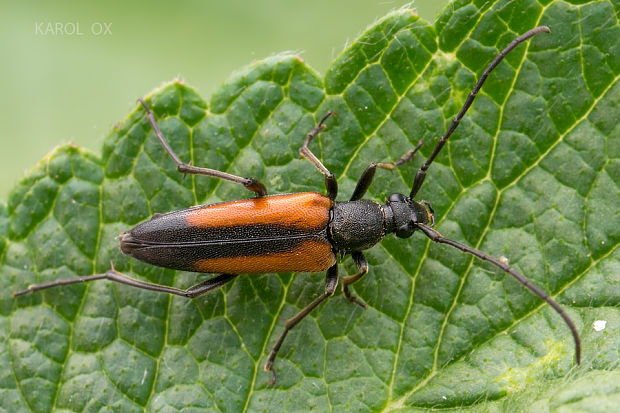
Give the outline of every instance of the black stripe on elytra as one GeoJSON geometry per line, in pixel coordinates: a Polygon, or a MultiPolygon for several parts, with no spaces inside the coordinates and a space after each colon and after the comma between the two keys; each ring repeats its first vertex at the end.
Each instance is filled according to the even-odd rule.
{"type": "Polygon", "coordinates": [[[263,256],[275,253],[285,252],[299,247],[303,242],[314,241],[329,244],[325,230],[319,234],[291,237],[285,237],[270,239],[256,239],[219,242],[204,242],[165,244],[143,244],[133,241],[123,241],[121,245],[123,252],[145,262],[164,267],[190,271],[195,270],[193,266],[195,262],[204,259],[263,256]]]}
{"type": "Polygon", "coordinates": [[[142,223],[128,232],[134,240],[149,243],[192,243],[206,241],[236,241],[284,238],[310,236],[321,232],[326,228],[302,229],[287,225],[275,224],[258,224],[202,227],[190,226],[186,222],[184,214],[168,214],[142,223]]]}

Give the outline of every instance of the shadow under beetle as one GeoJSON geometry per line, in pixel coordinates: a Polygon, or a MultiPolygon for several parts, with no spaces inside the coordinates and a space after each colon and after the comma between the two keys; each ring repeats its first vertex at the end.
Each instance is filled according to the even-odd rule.
{"type": "Polygon", "coordinates": [[[272,374],[271,384],[275,384],[276,375],[273,363],[288,332],[321,303],[334,294],[339,280],[337,257],[350,254],[358,269],[357,273],[342,278],[342,291],[348,300],[365,308],[366,304],[350,292],[349,287],[368,272],[368,264],[362,251],[373,246],[390,232],[401,238],[408,238],[418,229],[432,241],[447,244],[491,263],[512,276],[557,311],[569,328],[574,338],[576,362],[580,364],[581,348],[579,335],[573,322],[559,305],[545,292],[509,266],[504,259],[496,259],[481,251],[444,237],[433,228],[435,219],[430,202],[413,200],[424,181],[428,169],[464,116],[488,75],[512,49],[521,43],[542,32],[550,32],[549,28],[542,26],[531,30],[512,41],[486,68],[461,109],[430,155],[417,172],[409,196],[397,193],[389,196],[385,205],[362,199],[373,180],[377,168],[392,170],[413,158],[421,143],[398,160],[390,163],[371,163],[362,174],[348,202],[336,202],[337,182],[333,175],[309,149],[309,145],[324,127],[332,112],[328,112],[308,134],[299,152],[325,176],[326,195],[311,192],[268,196],[265,186],[257,179],[240,177],[216,170],[198,167],[182,162],[169,145],[158,127],[154,116],[145,102],[139,99],[155,134],[181,173],[205,175],[241,184],[258,196],[250,199],[200,206],[164,214],[155,214],[151,219],[120,235],[120,247],[123,253],[153,265],[181,270],[221,274],[184,290],[137,280],[116,271],[112,266],[106,273],[58,280],[29,286],[26,290],[15,292],[16,296],[52,287],[101,279],[106,279],[139,288],[193,298],[214,290],[244,273],[314,272],[327,271],[325,291],[296,315],[286,321],[284,330],[271,350],[264,368],[272,374]]]}

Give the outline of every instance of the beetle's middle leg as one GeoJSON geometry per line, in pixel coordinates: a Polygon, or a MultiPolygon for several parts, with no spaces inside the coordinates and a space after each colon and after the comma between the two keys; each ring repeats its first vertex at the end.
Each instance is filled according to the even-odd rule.
{"type": "Polygon", "coordinates": [[[241,177],[213,169],[193,166],[187,163],[182,162],[178,156],[169,145],[163,134],[160,130],[156,122],[154,115],[143,99],[140,97],[139,101],[145,109],[146,115],[156,136],[166,151],[177,165],[177,170],[182,173],[189,174],[203,175],[226,180],[243,185],[247,189],[254,192],[260,197],[267,195],[267,190],[263,183],[253,178],[247,178],[241,177]]]}
{"type": "Polygon", "coordinates": [[[325,290],[323,294],[317,298],[293,317],[286,321],[284,330],[281,334],[271,351],[264,367],[265,371],[268,371],[272,373],[272,380],[269,384],[274,385],[276,381],[276,373],[273,364],[279,350],[288,332],[307,316],[310,313],[322,302],[333,295],[337,286],[338,280],[338,266],[336,264],[328,269],[326,276],[326,281],[325,290]]]}
{"type": "Polygon", "coordinates": [[[422,145],[421,140],[416,147],[409,151],[396,161],[387,163],[379,162],[374,162],[369,165],[362,174],[357,182],[356,187],[349,201],[353,201],[361,199],[365,194],[373,180],[375,175],[376,169],[377,168],[385,169],[390,171],[403,164],[412,160],[415,154],[422,145]]]}
{"type": "Polygon", "coordinates": [[[354,251],[351,255],[358,269],[357,273],[352,275],[346,276],[342,278],[342,289],[343,293],[348,300],[353,303],[357,304],[363,308],[367,308],[367,304],[349,291],[349,286],[355,283],[361,279],[368,271],[368,264],[365,257],[362,252],[358,251],[354,251]]]}
{"type": "Polygon", "coordinates": [[[325,177],[326,191],[327,189],[327,195],[332,201],[336,198],[338,190],[337,181],[334,176],[311,151],[308,146],[312,139],[318,135],[320,131],[325,128],[324,122],[334,113],[332,111],[328,111],[314,128],[307,134],[303,145],[299,150],[301,156],[311,162],[325,177]]]}

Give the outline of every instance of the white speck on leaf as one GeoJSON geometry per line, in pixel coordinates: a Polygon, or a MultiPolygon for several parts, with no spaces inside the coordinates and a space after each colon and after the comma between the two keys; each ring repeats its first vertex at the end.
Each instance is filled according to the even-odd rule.
{"type": "Polygon", "coordinates": [[[592,325],[595,331],[601,331],[605,329],[606,327],[607,321],[605,320],[595,320],[592,325]]]}
{"type": "Polygon", "coordinates": [[[148,371],[147,370],[146,368],[143,373],[143,376],[141,381],[141,385],[143,385],[147,376],[148,371]]]}

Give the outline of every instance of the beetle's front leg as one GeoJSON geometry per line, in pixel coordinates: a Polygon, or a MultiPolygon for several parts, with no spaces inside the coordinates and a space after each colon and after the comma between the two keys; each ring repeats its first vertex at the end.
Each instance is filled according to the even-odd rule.
{"type": "Polygon", "coordinates": [[[356,187],[350,199],[352,201],[359,200],[364,196],[375,176],[376,168],[386,169],[391,171],[403,164],[412,160],[415,154],[420,148],[422,144],[421,140],[416,147],[404,154],[401,158],[396,161],[387,163],[381,162],[372,162],[364,171],[357,182],[356,187]]]}

